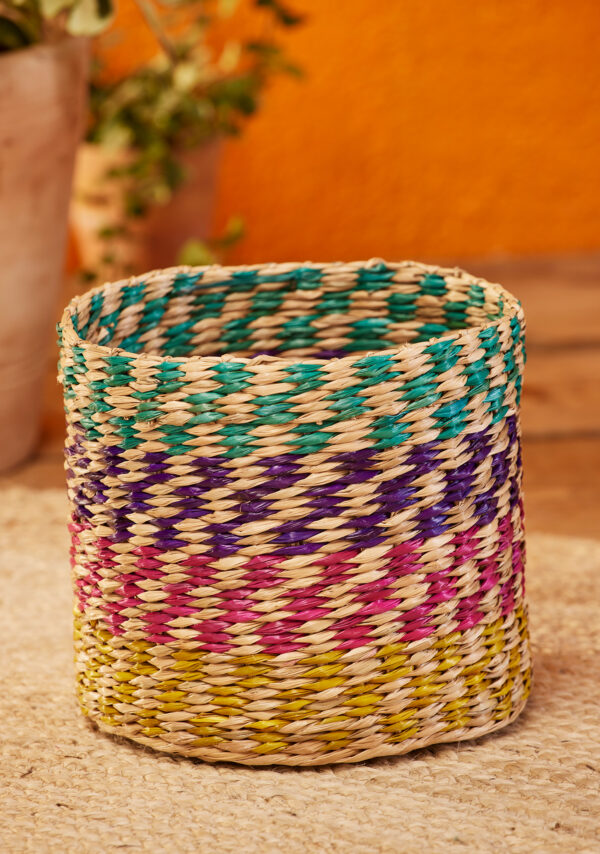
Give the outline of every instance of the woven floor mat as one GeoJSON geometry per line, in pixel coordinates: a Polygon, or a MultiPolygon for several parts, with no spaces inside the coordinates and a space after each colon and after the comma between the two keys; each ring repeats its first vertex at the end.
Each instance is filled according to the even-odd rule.
{"type": "Polygon", "coordinates": [[[66,502],[61,492],[13,488],[0,492],[0,851],[5,852],[193,852],[251,854],[255,852],[404,852],[595,852],[600,851],[600,542],[531,535],[528,546],[528,585],[534,652],[533,694],[522,717],[507,729],[475,742],[438,746],[393,759],[305,770],[213,766],[160,754],[99,733],[81,717],[75,705],[71,645],[71,600],[65,525],[66,502]]]}

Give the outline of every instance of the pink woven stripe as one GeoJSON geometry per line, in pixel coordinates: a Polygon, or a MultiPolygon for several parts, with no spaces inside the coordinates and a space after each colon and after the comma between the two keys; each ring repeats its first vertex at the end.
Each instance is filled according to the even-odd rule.
{"type": "Polygon", "coordinates": [[[290,577],[283,574],[282,558],[272,554],[251,559],[236,572],[236,589],[216,591],[217,571],[209,554],[189,557],[177,566],[187,576],[186,580],[160,586],[166,597],[160,601],[160,610],[148,611],[143,596],[147,579],[162,580],[174,566],[163,564],[159,550],[153,547],[137,548],[135,567],[121,573],[109,540],[100,538],[87,550],[80,549],[79,534],[88,524],[71,523],[73,554],[86,573],[75,579],[80,611],[91,606],[103,611],[107,629],[121,635],[130,619],[147,625],[146,640],[160,645],[173,640],[172,630],[177,627],[192,630],[199,649],[215,652],[228,652],[236,647],[231,629],[235,624],[254,623],[251,632],[265,651],[276,655],[308,646],[306,624],[316,620],[333,620],[335,625],[322,631],[333,632],[337,649],[351,649],[371,642],[375,615],[395,611],[398,641],[413,641],[430,636],[435,631],[437,606],[458,597],[459,605],[453,614],[444,616],[446,622],[452,617],[454,629],[462,632],[479,624],[486,614],[481,604],[490,590],[499,586],[502,616],[515,609],[515,593],[521,598],[523,571],[522,546],[509,514],[500,519],[495,552],[481,557],[481,528],[475,527],[454,536],[451,565],[425,574],[422,559],[427,543],[422,539],[413,539],[390,549],[385,556],[385,571],[374,581],[356,584],[359,549],[342,551],[315,559],[312,566],[316,581],[308,587],[290,587],[290,577]],[[264,611],[257,610],[256,591],[280,586],[278,598],[287,600],[284,617],[266,623],[264,611]],[[394,586],[401,577],[412,575],[418,585],[428,585],[425,601],[409,610],[402,610],[403,587],[394,586]],[[352,600],[362,606],[346,617],[331,607],[327,589],[334,584],[346,584],[352,600]],[[473,560],[478,564],[479,588],[461,597],[461,567],[473,560]],[[195,616],[205,605],[196,601],[218,595],[219,602],[214,606],[217,616],[197,622],[195,616]],[[509,577],[501,577],[500,558],[512,546],[512,565],[509,577]],[[111,592],[100,589],[100,582],[108,576],[119,586],[111,592]]]}

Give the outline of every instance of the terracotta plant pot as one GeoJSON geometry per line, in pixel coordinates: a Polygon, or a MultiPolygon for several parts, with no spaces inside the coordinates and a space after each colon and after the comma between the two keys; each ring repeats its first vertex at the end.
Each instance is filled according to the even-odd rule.
{"type": "Polygon", "coordinates": [[[124,180],[106,178],[112,169],[121,168],[131,160],[133,154],[127,150],[111,150],[95,144],[85,144],[80,147],[77,158],[71,213],[71,222],[83,268],[96,273],[105,279],[113,279],[160,267],[173,266],[177,261],[178,253],[187,240],[194,238],[205,239],[209,236],[213,212],[218,164],[221,146],[217,139],[200,148],[185,154],[183,160],[188,172],[188,180],[177,190],[169,203],[154,207],[148,216],[138,219],[125,218],[123,200],[124,180]],[[105,240],[100,236],[103,229],[126,224],[128,235],[105,240]],[[113,255],[114,261],[105,260],[106,255],[113,255]]]}
{"type": "Polygon", "coordinates": [[[63,272],[69,201],[75,153],[83,129],[88,49],[86,40],[66,39],[58,44],[37,46],[5,54],[0,57],[0,471],[18,463],[32,453],[39,435],[43,383],[47,365],[63,272]]]}

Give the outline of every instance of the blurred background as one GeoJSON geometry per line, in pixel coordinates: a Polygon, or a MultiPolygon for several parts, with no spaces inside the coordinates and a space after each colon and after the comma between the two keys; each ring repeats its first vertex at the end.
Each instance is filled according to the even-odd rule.
{"type": "Polygon", "coordinates": [[[0,384],[16,386],[14,364],[26,362],[38,388],[4,410],[4,448],[17,432],[22,450],[4,464],[6,469],[36,446],[36,460],[4,477],[60,484],[61,402],[55,383],[55,352],[44,356],[42,371],[15,354],[14,331],[35,302],[42,313],[34,336],[73,294],[95,282],[178,263],[353,260],[376,257],[456,264],[506,285],[523,300],[527,318],[529,356],[523,414],[529,528],[600,537],[598,486],[600,471],[600,67],[600,6],[592,0],[557,3],[546,0],[405,0],[378,4],[364,0],[225,0],[210,2],[120,0],[114,10],[108,0],[29,0],[27,5],[0,0],[0,170],[15,177],[0,187],[0,263],[10,281],[0,282],[0,307],[9,331],[0,336],[0,384]],[[36,219],[52,152],[60,152],[61,174],[46,212],[53,227],[36,219]],[[42,299],[13,290],[29,243],[29,278],[47,295],[42,299]],[[51,57],[24,68],[32,53],[64,49],[65,40],[76,44],[67,60],[51,57]],[[20,417],[33,396],[39,405],[28,423],[42,425],[41,444],[33,427],[27,443],[20,417]],[[54,249],[33,246],[32,230],[44,235],[54,249]],[[57,287],[49,294],[49,261],[57,266],[57,287]],[[38,8],[37,29],[22,17],[29,7],[38,8]],[[57,105],[55,125],[48,129],[50,111],[42,96],[57,105]]]}
{"type": "MultiPolygon", "coordinates": [[[[256,116],[244,127],[242,137],[224,147],[218,169],[215,228],[222,228],[233,214],[242,215],[248,230],[227,259],[237,263],[289,260],[373,257],[465,258],[494,254],[527,254],[600,248],[600,156],[600,67],[595,48],[600,42],[600,10],[594,0],[578,0],[568,4],[537,0],[472,3],[461,0],[410,0],[374,4],[368,0],[293,0],[300,23],[277,31],[277,40],[303,75],[274,74],[256,116]]],[[[112,32],[102,39],[99,49],[111,74],[118,76],[132,70],[156,49],[133,0],[123,0],[112,32]]],[[[235,37],[249,20],[229,21],[235,37]]]]}

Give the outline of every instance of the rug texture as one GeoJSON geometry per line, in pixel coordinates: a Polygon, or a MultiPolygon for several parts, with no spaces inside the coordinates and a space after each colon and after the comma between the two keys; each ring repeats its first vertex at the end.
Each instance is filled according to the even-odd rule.
{"type": "Polygon", "coordinates": [[[222,853],[369,852],[599,852],[600,844],[600,542],[537,535],[529,537],[527,575],[534,654],[534,688],[524,714],[507,729],[476,741],[434,747],[396,758],[375,760],[354,766],[325,766],[318,769],[251,768],[171,758],[96,731],[80,714],[75,703],[71,639],[71,598],[66,529],[66,501],[61,491],[33,491],[14,487],[0,491],[0,852],[193,852],[222,853]]]}

